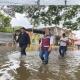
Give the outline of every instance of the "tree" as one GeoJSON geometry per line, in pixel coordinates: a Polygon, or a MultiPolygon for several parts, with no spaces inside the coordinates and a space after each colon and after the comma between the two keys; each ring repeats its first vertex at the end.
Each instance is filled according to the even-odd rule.
{"type": "Polygon", "coordinates": [[[3,28],[5,31],[5,27],[11,27],[10,20],[11,22],[11,18],[7,16],[4,16],[0,11],[0,31],[3,31],[3,28]]]}
{"type": "Polygon", "coordinates": [[[78,17],[77,20],[78,23],[80,23],[80,17],[78,17]]]}
{"type": "Polygon", "coordinates": [[[3,26],[3,22],[4,16],[3,13],[2,15],[0,11],[0,28],[4,27],[3,26]]]}
{"type": "MultiPolygon", "coordinates": [[[[39,6],[41,7],[37,6],[15,6],[14,9],[15,11],[21,13],[25,13],[26,15],[26,17],[28,17],[33,25],[36,26],[40,24],[41,23],[45,25],[53,25],[51,24],[59,25],[60,24],[60,20],[61,22],[62,20],[64,25],[66,21],[70,21],[77,16],[77,15],[80,11],[80,6],[76,5],[77,6],[62,6],[58,5],[60,6],[51,5],[49,6],[48,7],[46,11],[45,8],[46,10],[46,6],[39,6]]],[[[70,27],[72,30],[73,28],[74,27],[74,29],[76,29],[78,28],[78,25],[77,24],[79,23],[79,19],[78,21],[77,19],[75,27],[76,26],[76,28],[75,28],[74,25],[74,24],[72,21],[73,26],[71,26],[70,27]]],[[[66,27],[65,25],[64,27],[66,27]]]]}
{"type": "Polygon", "coordinates": [[[68,29],[77,30],[78,29],[77,26],[78,25],[77,22],[74,22],[74,23],[71,21],[67,21],[65,22],[64,22],[63,26],[67,28],[68,29]]]}
{"type": "Polygon", "coordinates": [[[10,27],[12,25],[10,24],[11,18],[9,17],[4,17],[3,22],[4,27],[10,27]]]}

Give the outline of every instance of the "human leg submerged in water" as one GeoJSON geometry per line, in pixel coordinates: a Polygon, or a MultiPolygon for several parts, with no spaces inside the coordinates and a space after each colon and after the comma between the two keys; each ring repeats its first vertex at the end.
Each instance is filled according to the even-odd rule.
{"type": "Polygon", "coordinates": [[[21,48],[21,55],[25,55],[26,57],[26,51],[25,51],[27,46],[25,45],[24,44],[21,48]]]}
{"type": "Polygon", "coordinates": [[[64,56],[66,53],[66,46],[60,46],[59,49],[60,56],[64,57],[64,56]]]}
{"type": "Polygon", "coordinates": [[[41,51],[39,55],[43,63],[44,64],[48,64],[49,55],[48,51],[41,51]]]}

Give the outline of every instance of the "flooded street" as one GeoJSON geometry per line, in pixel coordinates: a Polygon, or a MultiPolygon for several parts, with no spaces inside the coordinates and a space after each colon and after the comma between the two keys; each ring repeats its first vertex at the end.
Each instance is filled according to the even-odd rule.
{"type": "Polygon", "coordinates": [[[0,54],[0,80],[80,80],[80,51],[75,50],[77,51],[75,51],[71,50],[73,51],[68,51],[66,56],[63,58],[60,57],[58,51],[59,50],[53,50],[49,57],[50,57],[49,60],[49,64],[47,65],[42,64],[40,59],[38,55],[39,55],[39,52],[38,51],[28,52],[27,51],[27,55],[28,56],[24,57],[24,61],[22,56],[22,58],[21,59],[20,52],[18,51],[12,51],[4,54],[0,54]]]}

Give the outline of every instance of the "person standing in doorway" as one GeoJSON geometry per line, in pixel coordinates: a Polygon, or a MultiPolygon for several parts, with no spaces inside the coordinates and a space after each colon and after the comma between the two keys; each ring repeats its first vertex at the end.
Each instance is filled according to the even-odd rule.
{"type": "Polygon", "coordinates": [[[25,51],[28,46],[30,46],[30,36],[29,36],[27,32],[26,34],[26,31],[24,27],[23,27],[19,30],[21,31],[17,40],[18,43],[19,41],[19,46],[21,50],[21,55],[26,55],[26,51],[25,51]]]}
{"type": "Polygon", "coordinates": [[[53,39],[50,35],[49,29],[45,28],[44,31],[45,33],[43,37],[41,38],[40,43],[39,50],[40,48],[40,54],[39,55],[41,59],[44,64],[48,64],[49,55],[52,49],[53,39]]]}
{"type": "Polygon", "coordinates": [[[60,54],[63,58],[65,54],[66,54],[68,41],[69,41],[68,38],[69,37],[66,37],[65,33],[63,33],[61,39],[60,37],[60,42],[59,46],[60,44],[59,51],[60,54]]]}

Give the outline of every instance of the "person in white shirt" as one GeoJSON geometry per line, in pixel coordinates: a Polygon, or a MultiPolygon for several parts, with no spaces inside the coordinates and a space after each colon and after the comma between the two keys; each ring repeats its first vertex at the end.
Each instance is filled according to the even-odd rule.
{"type": "Polygon", "coordinates": [[[60,47],[59,48],[59,52],[62,57],[64,57],[64,56],[66,53],[67,49],[68,37],[66,37],[65,33],[63,33],[61,38],[60,39],[60,44],[59,42],[60,47]]]}

